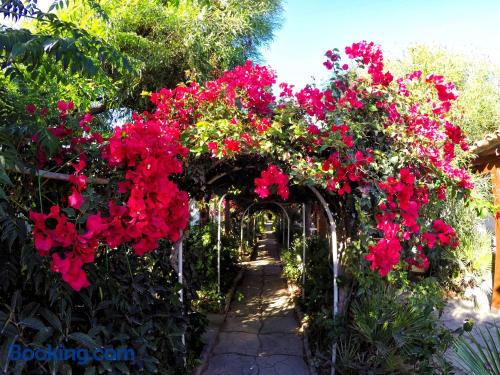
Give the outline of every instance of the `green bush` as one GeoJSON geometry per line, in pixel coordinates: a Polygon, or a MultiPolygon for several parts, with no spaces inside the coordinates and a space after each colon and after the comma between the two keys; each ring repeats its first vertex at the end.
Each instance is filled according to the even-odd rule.
{"type": "Polygon", "coordinates": [[[8,246],[1,246],[0,261],[4,266],[0,275],[0,318],[1,332],[0,367],[8,374],[60,374],[83,373],[88,374],[105,373],[188,373],[194,365],[202,346],[200,338],[205,325],[204,318],[191,310],[187,297],[184,306],[179,303],[177,275],[170,265],[170,246],[162,245],[160,249],[144,257],[128,256],[126,251],[112,251],[100,254],[94,263],[86,267],[93,284],[77,294],[55,274],[49,271],[48,263],[36,254],[31,244],[16,241],[10,251],[8,246]],[[58,362],[28,361],[7,362],[8,347],[14,342],[32,349],[43,347],[64,345],[69,348],[92,348],[99,347],[132,348],[135,352],[135,360],[130,362],[92,362],[84,368],[73,361],[58,362]],[[181,336],[185,333],[186,345],[182,344],[181,336]]]}
{"type": "Polygon", "coordinates": [[[221,237],[221,293],[218,293],[217,276],[217,226],[214,222],[210,224],[194,226],[189,230],[186,242],[185,253],[185,267],[186,276],[190,281],[193,304],[197,309],[210,312],[218,312],[222,307],[225,299],[225,295],[230,288],[238,272],[238,256],[239,240],[234,235],[225,235],[221,237]]]}
{"type": "Polygon", "coordinates": [[[444,359],[444,353],[450,345],[452,340],[451,333],[439,325],[438,317],[434,310],[432,300],[425,301],[421,292],[417,288],[413,291],[406,290],[390,285],[379,284],[377,288],[358,296],[351,306],[349,317],[349,323],[344,334],[340,337],[338,369],[340,373],[351,374],[367,373],[380,374],[394,374],[398,373],[419,374],[447,373],[451,367],[444,359]]]}
{"type": "Polygon", "coordinates": [[[458,358],[460,366],[469,374],[478,375],[500,375],[500,329],[499,324],[495,323],[486,329],[476,328],[477,333],[476,336],[469,334],[468,337],[462,337],[456,341],[454,348],[458,358]]]}
{"type": "MultiPolygon", "coordinates": [[[[443,293],[439,280],[433,277],[425,277],[417,280],[405,270],[394,270],[385,280],[374,274],[361,261],[354,269],[346,268],[339,280],[339,286],[344,289],[346,312],[332,319],[332,270],[327,239],[312,237],[306,241],[306,279],[304,291],[305,295],[297,299],[303,310],[308,323],[309,342],[313,355],[313,364],[321,374],[330,373],[332,343],[337,341],[337,371],[342,374],[417,374],[447,373],[451,366],[443,359],[443,355],[451,343],[452,335],[438,324],[438,313],[444,306],[443,293]],[[354,276],[349,273],[354,273],[355,284],[350,279],[354,276]],[[350,285],[350,290],[344,287],[350,285]]],[[[296,238],[289,250],[283,250],[282,257],[284,264],[283,275],[300,286],[302,283],[302,238],[296,238]]]]}
{"type": "Polygon", "coordinates": [[[303,269],[302,254],[297,251],[302,245],[302,241],[300,238],[296,238],[292,243],[289,249],[284,248],[281,252],[281,259],[283,263],[283,276],[290,281],[296,284],[300,285],[302,272],[303,269]]]}

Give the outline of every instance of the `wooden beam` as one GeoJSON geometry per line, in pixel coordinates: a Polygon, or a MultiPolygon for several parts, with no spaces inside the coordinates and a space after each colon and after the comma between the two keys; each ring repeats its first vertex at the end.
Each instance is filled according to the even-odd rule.
{"type": "Polygon", "coordinates": [[[471,166],[474,171],[477,172],[481,174],[485,173],[490,172],[496,167],[500,167],[500,156],[492,155],[487,155],[489,156],[480,157],[476,159],[473,161],[471,166]]]}
{"type": "MultiPolygon", "coordinates": [[[[496,250],[494,266],[493,282],[492,297],[492,309],[500,309],[500,218],[495,217],[495,224],[496,246],[496,250]]],[[[492,183],[494,199],[495,206],[500,206],[500,168],[494,167],[491,173],[492,179],[492,183]]]]}
{"type": "MultiPolygon", "coordinates": [[[[38,176],[41,178],[57,180],[62,181],[69,181],[70,175],[61,173],[52,172],[40,169],[33,169],[16,167],[8,170],[27,175],[31,175],[38,176]]],[[[87,177],[85,182],[92,184],[96,184],[105,185],[109,184],[109,179],[103,178],[99,178],[87,177]]]]}

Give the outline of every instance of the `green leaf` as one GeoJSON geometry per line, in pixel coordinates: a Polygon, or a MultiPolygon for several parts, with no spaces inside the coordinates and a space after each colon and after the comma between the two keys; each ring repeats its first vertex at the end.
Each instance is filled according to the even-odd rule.
{"type": "Polygon", "coordinates": [[[50,325],[60,332],[62,332],[62,325],[60,319],[51,311],[45,308],[41,308],[43,309],[40,309],[40,313],[47,321],[50,325]]]}
{"type": "Polygon", "coordinates": [[[2,168],[0,168],[0,184],[8,185],[9,186],[13,186],[12,182],[9,177],[6,173],[4,169],[2,168]]]}
{"type": "Polygon", "coordinates": [[[50,338],[54,338],[54,329],[50,327],[48,327],[38,331],[33,340],[33,343],[41,346],[42,345],[50,338]]]}
{"type": "Polygon", "coordinates": [[[44,323],[39,320],[40,319],[32,318],[26,318],[22,320],[19,323],[21,326],[30,328],[38,330],[43,330],[47,328],[44,324],[44,323]]]}
{"type": "Polygon", "coordinates": [[[76,215],[76,213],[74,209],[70,207],[67,207],[62,209],[62,211],[70,218],[74,218],[76,215]]]}
{"type": "Polygon", "coordinates": [[[97,343],[89,336],[87,334],[80,332],[76,332],[69,334],[67,337],[77,342],[90,349],[94,349],[98,347],[97,343]]]}

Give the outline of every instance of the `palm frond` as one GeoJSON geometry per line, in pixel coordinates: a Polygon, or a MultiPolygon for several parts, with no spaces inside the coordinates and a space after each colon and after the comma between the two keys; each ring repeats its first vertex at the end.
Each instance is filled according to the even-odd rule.
{"type": "Polygon", "coordinates": [[[454,347],[455,352],[459,360],[459,364],[467,373],[475,375],[500,375],[500,329],[497,323],[493,323],[490,328],[476,328],[477,335],[470,334],[468,337],[462,337],[455,342],[454,347]]]}

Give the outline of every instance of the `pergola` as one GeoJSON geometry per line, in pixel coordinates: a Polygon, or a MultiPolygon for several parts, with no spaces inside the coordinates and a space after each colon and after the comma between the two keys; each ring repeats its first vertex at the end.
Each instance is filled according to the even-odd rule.
{"type": "MultiPolygon", "coordinates": [[[[487,135],[482,140],[475,142],[471,150],[476,156],[472,162],[472,169],[481,174],[490,173],[492,180],[492,189],[495,206],[500,206],[500,129],[492,133],[487,135]]],[[[495,217],[495,230],[496,246],[494,260],[492,299],[492,309],[500,309],[500,221],[500,217],[495,217]]]]}
{"type": "MultiPolygon", "coordinates": [[[[250,226],[244,224],[250,220],[252,212],[273,207],[276,212],[282,219],[283,245],[288,248],[290,244],[292,222],[286,205],[295,204],[300,207],[302,219],[302,256],[305,262],[306,255],[305,239],[307,230],[306,207],[305,201],[316,201],[326,217],[327,229],[323,232],[327,235],[332,265],[332,317],[335,318],[339,312],[339,289],[337,281],[339,274],[339,251],[337,236],[337,224],[327,194],[316,186],[304,185],[295,185],[293,188],[298,195],[294,197],[294,192],[287,203],[272,198],[268,199],[259,199],[255,197],[244,199],[239,202],[242,208],[240,231],[240,246],[243,246],[243,237],[244,228],[250,226]]],[[[229,192],[232,186],[249,187],[252,191],[254,178],[258,175],[258,167],[252,164],[255,160],[249,160],[217,161],[212,164],[203,165],[199,170],[204,177],[200,179],[202,188],[205,193],[209,192],[217,197],[215,201],[216,217],[212,219],[217,222],[217,269],[218,289],[220,292],[221,278],[221,238],[223,209],[222,204],[225,199],[232,198],[238,200],[239,195],[229,192]]],[[[173,247],[172,263],[178,274],[178,280],[181,285],[184,281],[183,268],[183,235],[173,247]]],[[[332,364],[336,363],[337,342],[333,342],[331,354],[332,364]]],[[[182,304],[184,297],[181,289],[179,297],[182,304]]],[[[335,367],[332,366],[331,374],[335,375],[335,367]]],[[[301,281],[305,284],[305,272],[301,281]]],[[[259,159],[257,164],[264,162],[259,159]]]]}

